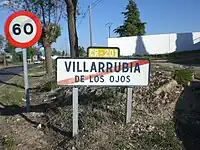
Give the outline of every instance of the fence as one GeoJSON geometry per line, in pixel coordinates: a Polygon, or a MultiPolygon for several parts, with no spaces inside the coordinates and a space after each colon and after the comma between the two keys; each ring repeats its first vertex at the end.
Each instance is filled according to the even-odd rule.
{"type": "Polygon", "coordinates": [[[200,50],[200,32],[192,32],[190,33],[180,33],[162,34],[152,35],[136,36],[128,37],[112,38],[108,38],[108,46],[111,47],[119,47],[120,49],[120,54],[123,56],[129,56],[134,54],[141,55],[159,54],[163,54],[175,52],[187,51],[200,50]]]}

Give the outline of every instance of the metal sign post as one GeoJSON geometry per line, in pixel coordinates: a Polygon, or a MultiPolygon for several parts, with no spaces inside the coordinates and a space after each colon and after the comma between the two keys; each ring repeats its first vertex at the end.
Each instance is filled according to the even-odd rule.
{"type": "MultiPolygon", "coordinates": [[[[118,58],[120,55],[120,49],[117,47],[88,47],[87,52],[88,57],[91,58],[103,58],[101,57],[108,58],[118,58]]],[[[126,89],[127,93],[126,110],[126,123],[129,123],[131,119],[132,105],[132,88],[128,88],[126,89]]]]}
{"type": "Polygon", "coordinates": [[[73,137],[77,135],[78,133],[78,88],[74,87],[73,88],[73,98],[72,102],[73,108],[73,134],[72,132],[73,136],[73,137]]]}
{"type": "Polygon", "coordinates": [[[131,119],[132,109],[132,88],[127,88],[127,97],[126,110],[126,123],[129,123],[131,119]]]}
{"type": "Polygon", "coordinates": [[[27,52],[25,48],[23,51],[23,60],[24,74],[25,91],[26,103],[26,111],[29,112],[30,108],[30,103],[29,88],[28,76],[28,72],[27,57],[27,52]]]}

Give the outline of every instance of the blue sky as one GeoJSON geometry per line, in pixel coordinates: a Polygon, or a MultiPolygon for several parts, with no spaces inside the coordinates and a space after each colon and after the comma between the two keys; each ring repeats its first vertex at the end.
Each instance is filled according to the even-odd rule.
{"type": "MultiPolygon", "coordinates": [[[[136,0],[141,16],[141,20],[147,22],[146,29],[146,34],[160,34],[164,33],[185,32],[189,32],[200,31],[200,10],[199,8],[200,4],[200,0],[156,0],[136,0]]],[[[92,19],[93,41],[93,45],[100,46],[107,46],[108,29],[105,25],[106,23],[110,22],[114,23],[111,28],[111,36],[114,37],[116,36],[112,31],[114,29],[123,23],[123,15],[120,13],[125,10],[128,0],[102,0],[99,4],[92,8],[92,19]]],[[[88,12],[86,16],[82,21],[78,29],[79,46],[89,47],[89,25],[88,12]]],[[[52,45],[59,50],[69,50],[67,23],[66,21],[62,20],[60,24],[62,28],[62,35],[58,38],[57,42],[52,45]]],[[[8,12],[1,10],[0,34],[4,34],[4,24],[9,14],[8,12]]],[[[97,0],[80,0],[80,10],[84,12],[88,9],[88,5],[96,1],[97,0]]],[[[79,18],[76,23],[79,24],[80,20],[79,18]]]]}

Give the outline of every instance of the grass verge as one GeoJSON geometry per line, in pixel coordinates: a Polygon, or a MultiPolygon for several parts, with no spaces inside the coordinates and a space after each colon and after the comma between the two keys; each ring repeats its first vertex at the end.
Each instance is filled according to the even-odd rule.
{"type": "MultiPolygon", "coordinates": [[[[21,76],[15,76],[14,78],[10,80],[5,83],[5,87],[4,85],[0,90],[1,95],[0,96],[0,100],[3,104],[8,105],[18,105],[20,106],[25,105],[25,101],[23,101],[24,97],[25,97],[24,92],[24,78],[21,76]]],[[[29,70],[29,73],[36,73],[42,71],[43,71],[43,67],[36,67],[29,70]]],[[[34,84],[36,79],[34,77],[30,77],[29,75],[29,84],[31,88],[33,84],[34,84]]]]}

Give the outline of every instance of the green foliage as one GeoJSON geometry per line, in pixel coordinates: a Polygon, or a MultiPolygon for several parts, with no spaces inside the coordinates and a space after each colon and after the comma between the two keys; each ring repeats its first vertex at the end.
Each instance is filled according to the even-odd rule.
{"type": "MultiPolygon", "coordinates": [[[[51,44],[55,42],[56,42],[57,38],[61,35],[61,27],[58,25],[54,23],[50,23],[45,29],[46,33],[45,31],[45,35],[47,39],[47,41],[51,44]]],[[[39,45],[42,45],[43,41],[42,40],[44,36],[44,31],[39,41],[39,45]]]]}
{"type": "MultiPolygon", "coordinates": [[[[45,30],[48,42],[51,44],[55,42],[56,42],[57,36],[58,38],[61,34],[61,30],[58,24],[59,21],[62,16],[62,15],[66,8],[65,3],[64,1],[46,0],[28,0],[24,1],[20,0],[11,0],[13,1],[8,1],[8,4],[3,6],[4,8],[8,8],[10,10],[15,10],[13,11],[22,10],[26,10],[31,12],[38,16],[40,19],[43,27],[43,31],[45,30]]],[[[42,40],[40,38],[39,44],[42,44],[42,40]]]]}
{"type": "Polygon", "coordinates": [[[12,45],[7,41],[5,45],[5,52],[10,53],[15,53],[15,49],[17,48],[12,45]]]}
{"type": "Polygon", "coordinates": [[[11,0],[7,1],[6,5],[1,6],[4,8],[6,8],[12,11],[22,10],[26,10],[31,12],[37,15],[41,20],[42,24],[46,26],[48,24],[51,22],[58,23],[58,22],[66,8],[64,4],[64,1],[46,0],[14,0],[10,1],[11,0]]]}
{"type": "Polygon", "coordinates": [[[18,52],[18,53],[14,50],[16,50],[16,47],[15,47],[7,41],[6,40],[4,51],[7,53],[11,53],[12,55],[12,62],[22,62],[23,58],[22,56],[22,52],[18,52]]]}
{"type": "Polygon", "coordinates": [[[140,14],[136,4],[135,1],[131,0],[129,0],[129,3],[126,8],[127,11],[126,12],[122,12],[122,15],[123,13],[125,19],[124,24],[115,29],[114,32],[119,34],[120,37],[131,36],[135,36],[144,35],[145,33],[145,24],[147,23],[142,22],[140,19],[140,14]]]}
{"type": "Polygon", "coordinates": [[[191,70],[187,69],[178,69],[180,70],[175,70],[172,74],[172,78],[176,80],[178,84],[182,85],[186,85],[193,80],[193,72],[191,70]]]}
{"type": "Polygon", "coordinates": [[[54,47],[52,50],[52,55],[61,55],[61,52],[56,50],[54,47]]]}
{"type": "Polygon", "coordinates": [[[3,35],[0,35],[0,50],[2,50],[3,49],[5,40],[3,35]]]}
{"type": "Polygon", "coordinates": [[[57,82],[54,80],[52,81],[50,81],[44,84],[41,89],[43,91],[47,91],[47,92],[55,89],[58,88],[57,82]]]}
{"type": "Polygon", "coordinates": [[[34,55],[38,54],[37,53],[37,49],[34,47],[31,47],[27,48],[27,57],[28,59],[32,59],[34,55]]]}
{"type": "Polygon", "coordinates": [[[84,47],[79,46],[78,48],[79,50],[79,56],[85,56],[86,53],[84,47]]]}
{"type": "Polygon", "coordinates": [[[62,56],[65,56],[65,51],[62,51],[62,56]]]}
{"type": "Polygon", "coordinates": [[[52,60],[53,68],[53,69],[55,72],[57,68],[55,67],[57,67],[56,64],[56,60],[52,60]]]}
{"type": "Polygon", "coordinates": [[[12,56],[12,61],[15,62],[22,62],[23,61],[23,57],[22,52],[17,52],[19,53],[13,53],[12,56]]]}
{"type": "Polygon", "coordinates": [[[4,147],[8,148],[12,148],[16,143],[15,138],[13,136],[7,135],[3,137],[3,139],[2,143],[4,147]]]}

